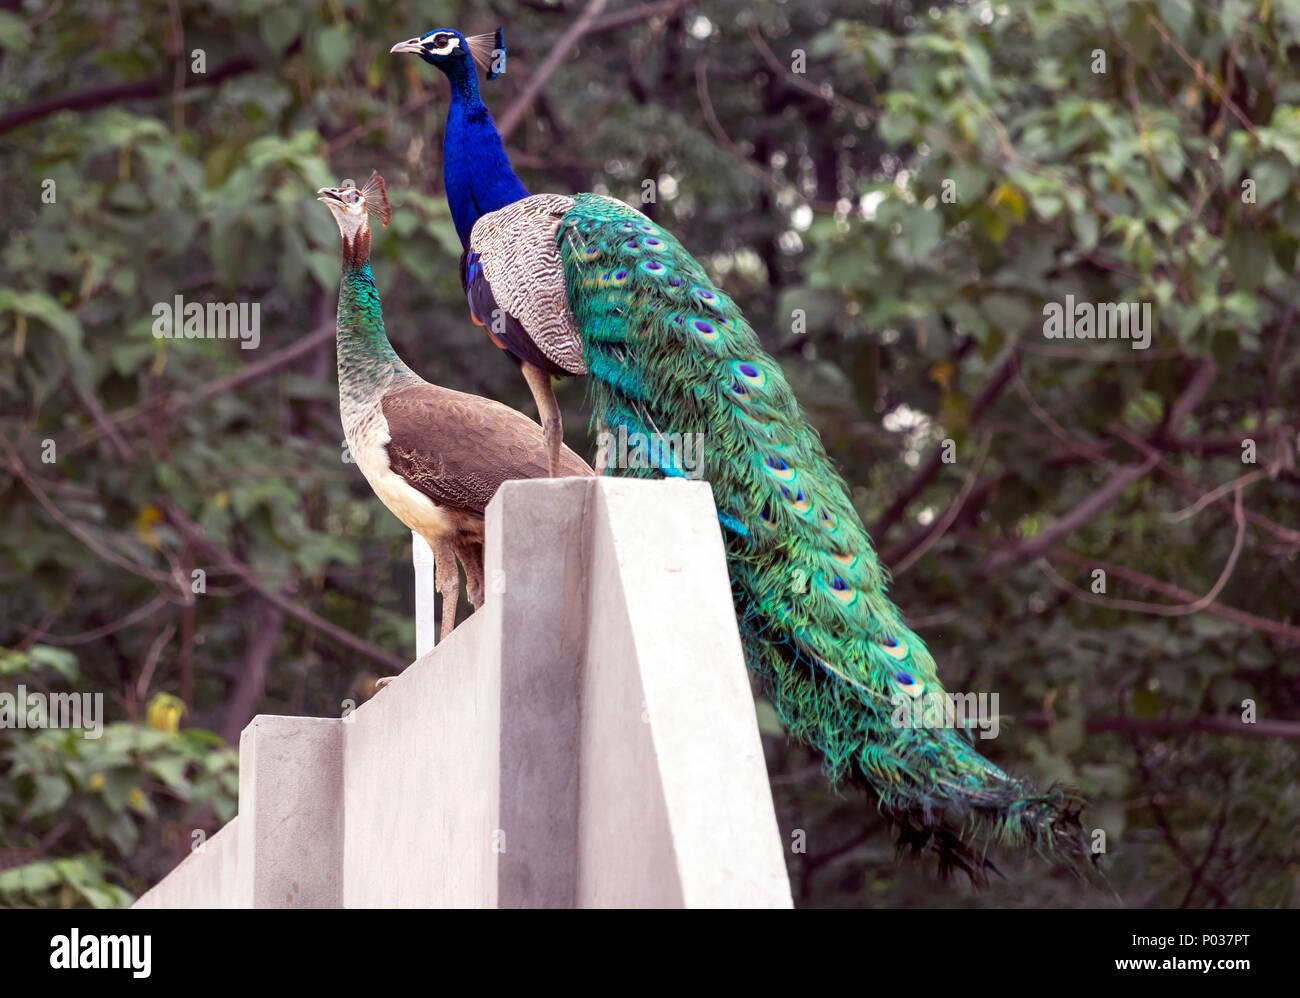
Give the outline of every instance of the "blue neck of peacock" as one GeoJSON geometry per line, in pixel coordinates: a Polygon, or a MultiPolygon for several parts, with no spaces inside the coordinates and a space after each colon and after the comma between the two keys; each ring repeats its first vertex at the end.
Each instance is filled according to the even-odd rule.
{"type": "Polygon", "coordinates": [[[480,217],[530,195],[512,169],[491,115],[480,96],[474,66],[467,61],[447,72],[451,90],[451,101],[443,143],[443,171],[445,191],[457,232],[463,245],[468,246],[471,230],[480,217]]]}

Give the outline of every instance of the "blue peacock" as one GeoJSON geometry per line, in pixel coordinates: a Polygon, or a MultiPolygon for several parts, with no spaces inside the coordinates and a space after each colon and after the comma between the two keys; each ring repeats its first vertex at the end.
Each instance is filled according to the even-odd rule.
{"type": "MultiPolygon", "coordinates": [[[[593,194],[531,196],[514,173],[478,85],[478,67],[490,79],[504,66],[502,33],[471,36],[442,28],[398,44],[391,51],[417,54],[446,75],[452,92],[444,138],[443,178],[452,217],[465,250],[460,270],[474,320],[518,362],[539,406],[551,471],[558,471],[561,425],[551,388],[552,377],[586,374],[596,428],[644,441],[660,434],[702,434],[705,476],[712,486],[724,535],[738,623],[748,664],[790,735],[818,749],[828,778],[866,786],[897,833],[900,849],[937,854],[941,870],[961,869],[977,882],[986,878],[990,842],[1027,846],[1086,867],[1079,797],[1057,786],[1043,792],[1003,771],[980,755],[960,728],[900,722],[899,707],[910,698],[945,696],[930,653],[887,596],[887,576],[841,479],[781,372],[739,309],[670,233],[621,201],[593,194]]],[[[616,470],[645,477],[682,475],[668,448],[657,448],[652,468],[616,470]]]]}

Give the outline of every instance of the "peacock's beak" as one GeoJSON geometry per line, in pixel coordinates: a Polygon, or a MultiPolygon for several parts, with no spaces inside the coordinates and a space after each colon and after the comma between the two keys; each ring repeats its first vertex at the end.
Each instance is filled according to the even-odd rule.
{"type": "Polygon", "coordinates": [[[420,54],[423,50],[420,37],[416,37],[402,42],[395,45],[390,49],[390,53],[411,53],[420,54]]]}
{"type": "Polygon", "coordinates": [[[342,198],[338,194],[336,188],[322,188],[317,191],[318,197],[318,201],[326,202],[333,201],[342,202],[342,198]]]}

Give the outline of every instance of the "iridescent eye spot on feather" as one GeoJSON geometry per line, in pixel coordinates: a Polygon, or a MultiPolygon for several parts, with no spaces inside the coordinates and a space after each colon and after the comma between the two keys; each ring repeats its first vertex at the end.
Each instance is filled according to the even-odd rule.
{"type": "Polygon", "coordinates": [[[635,231],[636,227],[633,223],[629,222],[623,222],[619,227],[621,230],[630,232],[635,231]]]}
{"type": "Polygon", "coordinates": [[[620,285],[626,282],[630,272],[626,269],[621,269],[611,274],[610,283],[616,285],[620,285]]]}
{"type": "Polygon", "coordinates": [[[718,299],[716,294],[709,290],[700,286],[696,286],[691,288],[691,293],[700,300],[708,304],[712,305],[716,303],[718,299]]]}
{"type": "Polygon", "coordinates": [[[744,362],[733,362],[732,368],[736,375],[755,387],[764,387],[767,381],[767,373],[752,363],[744,362]]]}
{"type": "Polygon", "coordinates": [[[837,553],[831,555],[832,559],[840,564],[851,567],[857,562],[857,555],[850,553],[837,553]]]}
{"type": "Polygon", "coordinates": [[[802,490],[794,490],[793,493],[790,489],[783,487],[782,492],[788,506],[795,511],[802,513],[807,511],[811,506],[811,501],[802,490]]]}
{"type": "Polygon", "coordinates": [[[920,696],[923,691],[923,687],[919,680],[911,674],[904,671],[900,671],[894,675],[895,681],[903,691],[914,697],[920,696]]]}
{"type": "Polygon", "coordinates": [[[830,530],[834,530],[836,525],[836,519],[833,514],[826,510],[822,510],[819,518],[819,522],[823,529],[830,530]]]}
{"type": "Polygon", "coordinates": [[[654,251],[662,250],[665,244],[659,239],[651,237],[647,237],[642,240],[641,245],[645,248],[654,251]]]}
{"type": "Polygon", "coordinates": [[[760,521],[766,528],[775,529],[775,523],[765,506],[760,511],[760,521]]]}
{"type": "Polygon", "coordinates": [[[885,652],[892,657],[899,660],[906,658],[908,653],[907,646],[892,635],[888,635],[880,638],[878,643],[885,652]]]}
{"type": "Polygon", "coordinates": [[[718,330],[709,321],[698,318],[691,321],[690,326],[700,337],[709,342],[713,342],[718,338],[719,334],[718,330]]]}
{"type": "Polygon", "coordinates": [[[634,237],[624,242],[622,245],[624,249],[630,252],[639,252],[640,247],[638,242],[634,237]]]}
{"type": "Polygon", "coordinates": [[[654,225],[647,222],[639,223],[637,227],[640,231],[650,233],[657,231],[654,225]]]}
{"type": "Polygon", "coordinates": [[[669,283],[674,287],[680,287],[684,283],[682,277],[674,276],[670,278],[669,283]]]}
{"type": "Polygon", "coordinates": [[[764,459],[764,464],[769,473],[778,480],[788,482],[793,480],[796,474],[795,470],[783,459],[778,457],[769,456],[764,459]]]}
{"type": "Polygon", "coordinates": [[[642,270],[655,275],[659,275],[665,272],[666,268],[656,260],[648,259],[641,262],[639,265],[642,270]]]}
{"type": "Polygon", "coordinates": [[[856,601],[857,595],[857,590],[847,584],[840,576],[836,575],[831,580],[829,587],[836,599],[845,604],[850,605],[856,601]]]}
{"type": "Polygon", "coordinates": [[[593,260],[600,256],[601,250],[599,246],[587,246],[577,254],[580,259],[587,261],[593,260]]]}

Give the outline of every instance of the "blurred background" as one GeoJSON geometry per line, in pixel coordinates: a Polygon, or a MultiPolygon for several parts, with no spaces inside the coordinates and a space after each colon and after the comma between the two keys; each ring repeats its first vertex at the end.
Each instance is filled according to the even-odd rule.
{"type": "MultiPolygon", "coordinates": [[[[1296,253],[1300,238],[1300,3],[1047,0],[1033,4],[867,2],[863,0],[386,2],[339,0],[0,0],[0,179],[5,237],[0,257],[0,690],[104,692],[105,737],[0,728],[0,905],[125,905],[235,812],[237,734],[255,712],[337,716],[414,655],[410,536],[374,497],[343,449],[332,348],[339,236],[314,189],[382,170],[395,214],[374,242],[375,275],[397,350],[427,379],[535,411],[514,366],[469,323],[440,176],[446,83],[432,68],[388,48],[434,27],[507,31],[508,73],[482,88],[531,191],[597,191],[628,200],[673,230],[761,329],[839,465],[895,579],[895,599],[931,645],[949,689],[998,693],[1003,717],[991,758],[1022,775],[1076,784],[1091,800],[1085,826],[1105,830],[1106,870],[1125,906],[1295,906],[1299,900],[1300,682],[1296,253]],[[1075,300],[1151,303],[1156,331],[1150,346],[1044,337],[1043,307],[1075,300]],[[185,301],[259,303],[260,343],[154,337],[155,304],[185,301]]],[[[890,837],[864,796],[836,793],[758,702],[796,904],[807,906],[1099,906],[1119,903],[1037,858],[996,856],[1005,878],[982,894],[894,857],[890,837]]],[[[581,381],[560,387],[569,445],[591,457],[581,381]]]]}

